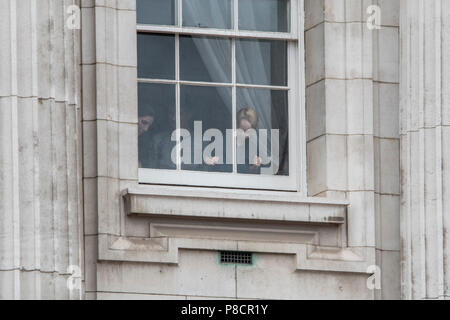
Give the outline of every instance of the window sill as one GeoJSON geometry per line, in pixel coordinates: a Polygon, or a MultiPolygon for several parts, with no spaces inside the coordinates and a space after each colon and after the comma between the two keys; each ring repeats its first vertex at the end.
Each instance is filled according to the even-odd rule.
{"type": "Polygon", "coordinates": [[[184,187],[174,186],[153,186],[145,185],[127,189],[122,192],[125,213],[129,218],[138,217],[146,217],[140,222],[149,224],[147,236],[99,234],[99,260],[173,264],[179,264],[180,250],[234,251],[293,255],[295,259],[295,270],[304,270],[326,272],[345,272],[367,274],[367,267],[375,263],[374,250],[367,248],[347,247],[346,236],[346,215],[348,202],[314,198],[305,198],[296,193],[184,187]]]}
{"type": "Polygon", "coordinates": [[[292,192],[258,191],[203,188],[167,186],[138,186],[140,187],[125,189],[122,195],[125,202],[125,210],[128,215],[159,216],[211,219],[256,220],[280,222],[346,224],[346,210],[349,203],[347,201],[331,200],[323,198],[306,198],[292,192]]]}

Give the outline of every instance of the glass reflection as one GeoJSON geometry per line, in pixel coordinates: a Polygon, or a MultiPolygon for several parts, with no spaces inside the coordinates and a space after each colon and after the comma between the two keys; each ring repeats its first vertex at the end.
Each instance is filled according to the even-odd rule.
{"type": "Polygon", "coordinates": [[[173,25],[177,24],[176,23],[176,10],[177,0],[137,0],[136,4],[137,24],[173,25]]]}
{"type": "Polygon", "coordinates": [[[247,30],[271,32],[289,32],[290,27],[289,22],[290,0],[239,0],[239,29],[243,30],[247,30]]]}
{"type": "Polygon", "coordinates": [[[228,29],[232,28],[233,13],[232,0],[183,0],[183,26],[206,28],[228,29]]]}
{"type": "Polygon", "coordinates": [[[226,83],[231,83],[231,39],[203,37],[185,36],[180,36],[180,62],[181,80],[226,83]]]}
{"type": "Polygon", "coordinates": [[[227,164],[227,154],[229,158],[233,154],[226,142],[227,130],[232,128],[232,88],[218,87],[181,86],[181,127],[186,134],[182,146],[183,151],[182,158],[182,170],[218,172],[232,172],[232,159],[227,164]]]}
{"type": "Polygon", "coordinates": [[[287,42],[279,40],[252,40],[242,39],[236,41],[237,82],[244,84],[287,86],[287,42]]]}
{"type": "Polygon", "coordinates": [[[164,79],[175,79],[175,35],[138,33],[137,38],[138,50],[138,77],[141,78],[164,79]]]}

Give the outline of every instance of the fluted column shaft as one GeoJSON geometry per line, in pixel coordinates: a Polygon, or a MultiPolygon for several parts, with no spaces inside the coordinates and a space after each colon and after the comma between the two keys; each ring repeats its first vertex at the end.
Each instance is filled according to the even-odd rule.
{"type": "Polygon", "coordinates": [[[401,9],[401,141],[402,193],[401,212],[402,256],[402,294],[404,299],[433,299],[450,297],[449,287],[450,281],[450,149],[450,2],[446,0],[402,0],[401,9]]]}
{"type": "Polygon", "coordinates": [[[78,1],[70,0],[0,0],[0,199],[0,299],[54,299],[81,298],[81,290],[69,290],[67,283],[71,266],[82,268],[82,240],[81,163],[79,64],[79,31],[67,29],[67,8],[78,1]]]}

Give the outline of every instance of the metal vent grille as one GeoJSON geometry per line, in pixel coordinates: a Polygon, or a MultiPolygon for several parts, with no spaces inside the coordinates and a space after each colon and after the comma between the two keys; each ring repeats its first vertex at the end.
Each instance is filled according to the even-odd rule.
{"type": "Polygon", "coordinates": [[[252,263],[252,253],[244,252],[222,251],[224,252],[220,252],[220,259],[221,263],[228,264],[242,264],[251,265],[252,263]]]}

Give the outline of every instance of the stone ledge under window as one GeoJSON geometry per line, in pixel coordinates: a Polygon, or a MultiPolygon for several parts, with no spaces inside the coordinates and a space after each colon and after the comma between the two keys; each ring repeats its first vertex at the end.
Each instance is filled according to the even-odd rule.
{"type": "Polygon", "coordinates": [[[368,266],[373,265],[375,260],[373,248],[348,248],[346,238],[346,215],[348,203],[344,201],[331,201],[326,199],[302,198],[295,193],[262,191],[218,189],[166,186],[150,186],[146,185],[127,189],[122,192],[125,213],[129,219],[136,217],[147,217],[140,223],[148,223],[148,234],[144,236],[99,234],[99,260],[171,264],[178,265],[180,250],[243,251],[264,254],[280,254],[293,255],[297,270],[361,273],[367,274],[368,266]]]}
{"type": "Polygon", "coordinates": [[[296,193],[263,191],[199,188],[162,186],[139,186],[141,187],[127,189],[122,193],[126,214],[131,215],[156,216],[163,216],[210,219],[234,219],[305,223],[345,224],[348,201],[331,200],[319,198],[300,198],[296,193]]]}

